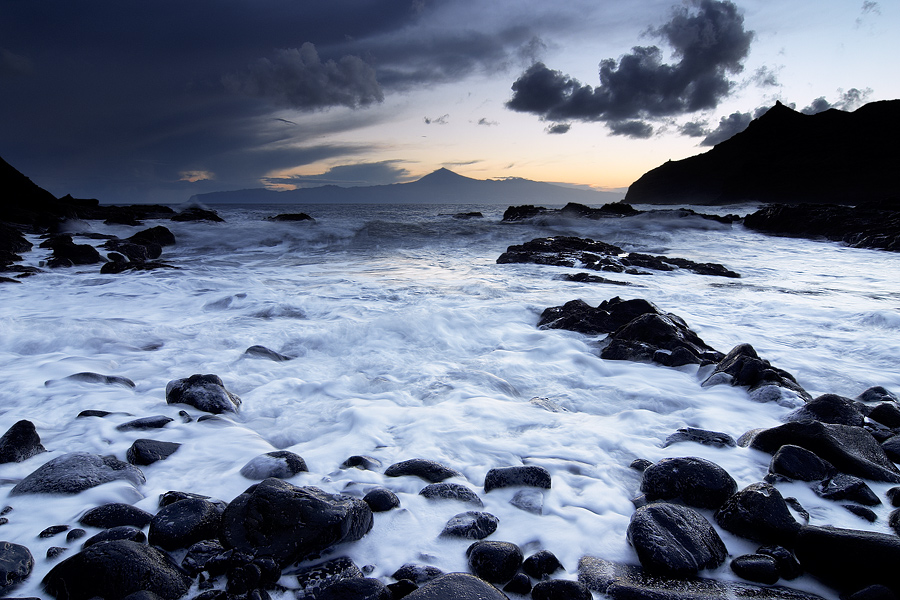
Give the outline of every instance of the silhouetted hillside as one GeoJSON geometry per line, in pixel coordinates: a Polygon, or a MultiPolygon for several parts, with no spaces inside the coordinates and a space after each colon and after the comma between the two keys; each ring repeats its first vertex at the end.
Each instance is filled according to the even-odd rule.
{"type": "Polygon", "coordinates": [[[717,145],[706,153],[677,161],[670,161],[648,172],[631,185],[625,198],[627,203],[690,204],[724,204],[749,201],[791,203],[806,202],[856,204],[860,202],[882,200],[896,195],[896,172],[900,157],[900,99],[869,103],[851,113],[833,109],[814,115],[804,115],[778,103],[761,117],[753,121],[746,130],[717,145]]]}

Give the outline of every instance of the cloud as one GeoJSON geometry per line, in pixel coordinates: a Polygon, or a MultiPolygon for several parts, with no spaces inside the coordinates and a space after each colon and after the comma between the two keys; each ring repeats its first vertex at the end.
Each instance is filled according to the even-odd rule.
{"type": "Polygon", "coordinates": [[[728,1],[700,0],[694,3],[696,13],[685,8],[675,9],[670,21],[648,32],[667,42],[679,62],[664,64],[662,51],[656,46],[637,46],[617,60],[605,59],[599,65],[600,85],[595,88],[538,62],[526,70],[512,85],[513,95],[506,105],[510,110],[531,113],[550,121],[600,121],[608,123],[615,134],[646,137],[652,129],[649,124],[636,125],[637,121],[657,119],[715,108],[732,91],[734,84],[728,76],[742,71],[754,34],[744,29],[743,18],[734,4],[728,1]]]}
{"type": "Polygon", "coordinates": [[[383,101],[384,93],[376,78],[374,69],[357,56],[347,55],[337,60],[322,61],[314,45],[306,41],[301,47],[279,50],[272,59],[262,57],[242,73],[226,75],[223,79],[224,86],[230,91],[253,97],[263,98],[279,106],[302,110],[314,110],[340,106],[356,108],[383,101]]]}
{"type": "Polygon", "coordinates": [[[571,123],[553,123],[547,127],[545,131],[549,134],[564,134],[568,132],[571,128],[571,123]]]}
{"type": "Polygon", "coordinates": [[[646,139],[652,137],[654,130],[652,125],[643,121],[635,120],[630,121],[618,121],[608,122],[607,124],[612,134],[628,137],[642,139],[646,139]]]}
{"type": "Polygon", "coordinates": [[[834,108],[839,110],[852,111],[866,103],[873,92],[872,88],[866,88],[862,90],[856,88],[852,88],[846,91],[838,89],[839,99],[832,104],[823,96],[816,98],[812,103],[801,110],[802,114],[813,115],[834,108]]]}
{"type": "Polygon", "coordinates": [[[270,186],[278,186],[283,188],[314,187],[326,185],[336,185],[344,187],[383,185],[405,181],[410,179],[410,173],[405,167],[395,166],[401,161],[390,160],[378,162],[350,164],[332,167],[320,174],[305,176],[269,177],[265,179],[265,185],[270,186]]]}
{"type": "Polygon", "coordinates": [[[483,117],[478,120],[476,124],[480,126],[494,126],[498,125],[498,122],[490,120],[485,117],[483,117]]]}
{"type": "Polygon", "coordinates": [[[760,66],[749,80],[755,85],[762,88],[769,87],[781,87],[777,77],[777,72],[769,67],[765,66],[760,66]]]}
{"type": "Polygon", "coordinates": [[[857,29],[863,25],[865,19],[870,15],[880,17],[882,13],[878,2],[866,0],[862,4],[860,15],[855,22],[857,29]]]}
{"type": "Polygon", "coordinates": [[[186,171],[181,171],[179,181],[185,181],[193,183],[195,182],[215,179],[215,175],[211,171],[197,170],[190,170],[186,171]]]}
{"type": "Polygon", "coordinates": [[[424,117],[424,121],[427,126],[432,124],[437,125],[445,125],[449,123],[449,119],[450,115],[449,114],[445,114],[441,116],[436,118],[424,117]]]}
{"type": "Polygon", "coordinates": [[[679,128],[679,132],[683,135],[690,137],[702,137],[706,136],[710,133],[707,127],[709,122],[705,121],[691,121],[681,125],[679,128]]]}
{"type": "Polygon", "coordinates": [[[716,129],[708,133],[704,139],[700,142],[700,146],[713,146],[726,140],[743,131],[747,128],[754,117],[750,113],[738,112],[734,112],[726,117],[722,117],[716,129]]]}

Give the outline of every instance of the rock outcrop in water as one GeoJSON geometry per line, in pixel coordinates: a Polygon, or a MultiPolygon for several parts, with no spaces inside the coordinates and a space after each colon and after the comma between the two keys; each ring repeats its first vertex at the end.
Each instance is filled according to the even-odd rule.
{"type": "Polygon", "coordinates": [[[833,109],[814,115],[804,115],[778,103],[749,125],[746,130],[719,144],[705,153],[678,161],[670,161],[646,173],[630,186],[624,202],[663,204],[725,204],[741,202],[766,202],[792,204],[804,202],[852,204],[896,198],[895,170],[900,158],[900,150],[895,142],[900,135],[900,99],[869,103],[850,113],[833,109]]]}

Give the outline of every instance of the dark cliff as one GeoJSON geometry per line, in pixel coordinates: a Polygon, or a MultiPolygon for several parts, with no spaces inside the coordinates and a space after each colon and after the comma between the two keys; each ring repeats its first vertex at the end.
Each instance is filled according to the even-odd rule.
{"type": "Polygon", "coordinates": [[[648,172],[631,185],[624,201],[630,203],[677,204],[724,204],[740,202],[815,203],[847,204],[888,199],[897,195],[896,170],[900,157],[900,99],[870,103],[850,113],[833,109],[814,115],[805,115],[778,103],[745,130],[702,154],[677,161],[670,161],[648,172]]]}

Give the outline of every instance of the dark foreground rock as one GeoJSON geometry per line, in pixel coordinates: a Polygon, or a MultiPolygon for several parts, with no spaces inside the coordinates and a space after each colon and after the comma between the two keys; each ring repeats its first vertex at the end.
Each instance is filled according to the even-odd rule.
{"type": "Polygon", "coordinates": [[[89,600],[98,596],[110,600],[126,598],[129,594],[141,591],[151,592],[165,600],[177,600],[189,590],[190,578],[173,563],[166,554],[151,546],[130,541],[118,540],[96,543],[60,563],[47,574],[43,581],[45,590],[59,600],[89,600]]]}
{"type": "Polygon", "coordinates": [[[739,278],[739,274],[728,269],[721,264],[711,263],[698,263],[687,259],[646,254],[634,252],[630,253],[615,245],[583,238],[560,236],[532,240],[523,244],[510,246],[497,260],[498,264],[526,263],[583,268],[589,270],[636,274],[645,274],[644,268],[656,271],[671,271],[682,269],[703,275],[739,278]]]}
{"type": "Polygon", "coordinates": [[[34,564],[33,556],[27,547],[4,541],[0,545],[0,594],[4,594],[26,579],[31,574],[34,564]]]}
{"type": "Polygon", "coordinates": [[[314,487],[297,487],[277,478],[269,478],[250,488],[231,502],[223,513],[220,540],[225,547],[270,556],[282,567],[302,559],[314,556],[336,544],[361,539],[373,526],[373,514],[368,505],[360,499],[344,495],[330,494],[314,487]]]}
{"type": "Polygon", "coordinates": [[[180,448],[181,444],[174,442],[168,442],[142,438],[136,440],[126,452],[126,460],[133,465],[146,466],[167,458],[173,454],[180,448]]]}
{"type": "Polygon", "coordinates": [[[309,471],[303,458],[293,452],[281,450],[266,453],[256,457],[250,461],[241,469],[240,474],[248,479],[263,480],[272,477],[283,479],[289,478],[299,473],[309,471]]]}
{"type": "Polygon", "coordinates": [[[632,516],[627,532],[627,538],[634,548],[643,567],[651,572],[672,576],[691,576],[704,569],[715,568],[723,563],[727,555],[725,546],[713,527],[700,513],[689,507],[671,504],[660,503],[639,507],[632,516]]]}
{"type": "Polygon", "coordinates": [[[730,497],[715,514],[716,521],[723,529],[742,537],[763,543],[774,543],[790,546],[800,527],[789,511],[788,506],[778,489],[767,483],[754,483],[730,497]]]}
{"type": "Polygon", "coordinates": [[[486,581],[494,583],[504,583],[512,579],[523,563],[523,554],[520,548],[513,543],[500,541],[480,541],[472,544],[466,551],[469,567],[473,574],[486,581]]]}
{"type": "Polygon", "coordinates": [[[467,487],[460,484],[445,482],[431,484],[420,490],[419,495],[432,500],[453,500],[474,505],[478,507],[483,507],[483,502],[474,491],[467,487]]]}
{"type": "Polygon", "coordinates": [[[815,421],[793,422],[754,433],[747,442],[749,447],[773,454],[786,444],[800,446],[812,452],[822,459],[827,461],[841,472],[863,478],[878,481],[896,483],[900,482],[900,471],[886,455],[883,449],[867,430],[861,427],[827,424],[815,421]]]}
{"type": "Polygon", "coordinates": [[[456,515],[449,520],[440,534],[443,537],[452,537],[476,540],[480,540],[490,535],[495,532],[500,521],[497,517],[489,513],[476,511],[468,511],[456,515]]]}
{"type": "Polygon", "coordinates": [[[138,468],[109,456],[103,457],[89,453],[77,452],[63,455],[49,461],[27,476],[10,491],[10,495],[31,494],[76,494],[93,487],[116,480],[125,480],[136,486],[145,483],[144,475],[138,468]]]}
{"type": "Polygon", "coordinates": [[[675,433],[668,436],[664,442],[663,447],[667,447],[676,443],[693,442],[703,445],[721,448],[732,448],[737,446],[736,441],[729,435],[725,433],[712,431],[690,427],[679,428],[675,433]]]}
{"type": "Polygon", "coordinates": [[[648,314],[663,314],[654,304],[642,299],[623,300],[617,296],[611,299],[601,302],[595,309],[582,300],[572,300],[561,306],[547,308],[543,312],[537,326],[544,329],[563,329],[591,335],[612,333],[641,315],[648,314]]]}
{"type": "Polygon", "coordinates": [[[452,477],[459,476],[460,473],[441,464],[435,461],[420,458],[416,458],[393,464],[386,469],[384,473],[387,477],[415,476],[431,483],[437,483],[452,477]]]}
{"type": "Polygon", "coordinates": [[[151,544],[167,550],[185,549],[200,541],[213,539],[217,537],[223,510],[218,506],[208,500],[189,498],[168,505],[160,510],[153,518],[150,523],[148,540],[151,544]]]}
{"type": "Polygon", "coordinates": [[[15,423],[0,439],[0,463],[20,462],[46,451],[42,444],[33,423],[27,420],[22,420],[15,423]]]}
{"type": "Polygon", "coordinates": [[[593,596],[587,586],[577,581],[556,579],[537,582],[532,591],[532,600],[592,600],[593,596]]]}
{"type": "Polygon", "coordinates": [[[551,489],[551,477],[546,468],[535,465],[494,468],[489,470],[485,477],[484,489],[486,493],[494,489],[518,486],[522,486],[546,489],[551,489]]]}
{"type": "Polygon", "coordinates": [[[451,598],[461,600],[508,600],[507,596],[495,587],[475,576],[463,573],[452,573],[436,578],[404,597],[408,600],[447,600],[451,598]]]}
{"type": "Polygon", "coordinates": [[[317,221],[312,217],[305,213],[282,213],[274,216],[267,217],[267,220],[285,222],[307,222],[314,223],[317,221]]]}
{"type": "Polygon", "coordinates": [[[853,593],[873,584],[880,584],[889,588],[896,594],[900,595],[900,573],[896,566],[900,560],[900,540],[897,536],[875,532],[851,530],[826,527],[804,526],[796,539],[795,551],[797,558],[805,570],[829,585],[845,593],[853,593]]]}
{"type": "Polygon", "coordinates": [[[214,374],[194,374],[187,378],[170,381],[166,388],[166,400],[168,404],[175,404],[180,403],[187,404],[203,411],[215,414],[220,414],[226,412],[236,412],[241,403],[241,399],[226,389],[222,380],[214,374]]]}
{"type": "Polygon", "coordinates": [[[785,406],[794,407],[812,399],[810,395],[797,383],[795,378],[788,372],[773,366],[766,360],[760,358],[751,344],[739,344],[720,360],[712,374],[703,382],[703,386],[727,384],[749,388],[751,398],[760,402],[774,401],[785,406]]]}
{"type": "Polygon", "coordinates": [[[584,556],[579,563],[578,580],[591,590],[606,595],[613,600],[719,600],[726,598],[737,600],[823,600],[820,596],[780,586],[761,587],[742,583],[720,581],[702,578],[676,579],[649,573],[637,566],[621,564],[590,556],[584,556]]]}
{"type": "Polygon", "coordinates": [[[715,509],[719,507],[737,491],[737,483],[723,468],[708,460],[695,457],[679,457],[663,459],[649,467],[643,473],[641,484],[641,491],[649,501],[658,500],[679,500],[691,507],[715,509]]]}
{"type": "Polygon", "coordinates": [[[121,526],[131,526],[141,528],[145,527],[151,522],[153,515],[141,509],[131,505],[122,503],[109,503],[89,510],[78,520],[79,524],[87,526],[106,529],[121,526]]]}

